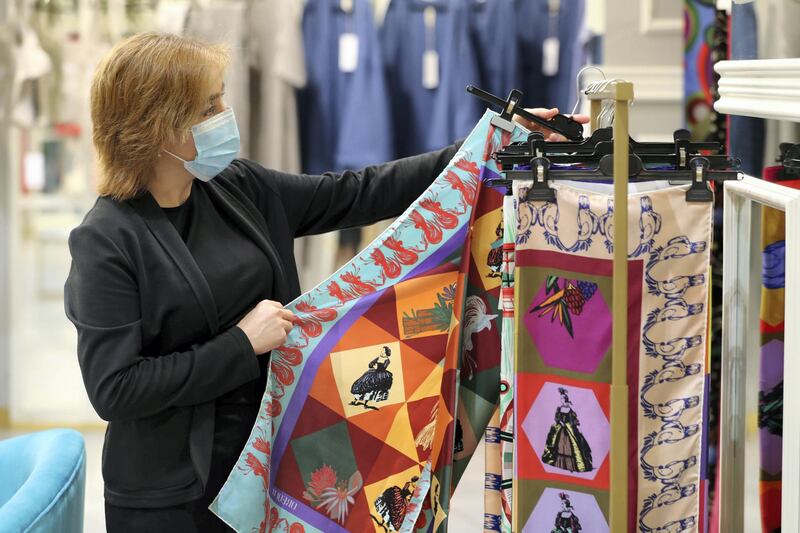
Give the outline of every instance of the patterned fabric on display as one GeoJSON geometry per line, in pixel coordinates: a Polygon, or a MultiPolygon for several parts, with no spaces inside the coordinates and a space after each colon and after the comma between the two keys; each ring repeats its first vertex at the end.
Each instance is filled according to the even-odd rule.
{"type": "MultiPolygon", "coordinates": [[[[761,357],[759,402],[758,406],[761,454],[760,485],[762,528],[763,533],[780,532],[781,522],[783,384],[785,285],[785,212],[768,207],[762,207],[762,282],[760,320],[761,336],[761,357]]],[[[782,166],[765,168],[763,176],[766,181],[777,182],[782,166]]],[[[782,186],[800,189],[800,180],[779,181],[782,186]]]]}
{"type": "Polygon", "coordinates": [[[704,479],[704,415],[706,391],[707,318],[709,255],[712,224],[712,204],[685,202],[686,187],[642,187],[629,195],[629,298],[628,347],[629,427],[615,427],[610,417],[612,315],[613,199],[610,186],[557,183],[557,203],[526,202],[524,183],[517,186],[519,224],[516,247],[516,381],[514,385],[514,526],[518,531],[543,533],[608,532],[610,432],[627,431],[630,440],[629,501],[629,531],[704,531],[706,483],[704,479]]]}
{"type": "Polygon", "coordinates": [[[692,140],[705,140],[711,135],[716,116],[713,106],[714,100],[714,76],[712,54],[714,43],[715,0],[684,0],[684,65],[684,99],[686,127],[692,132],[692,140]]]}
{"type": "Polygon", "coordinates": [[[502,194],[481,184],[498,175],[492,153],[512,141],[523,140],[527,133],[518,128],[512,136],[489,124],[493,113],[484,115],[450,165],[397,221],[339,272],[288,306],[303,322],[291,332],[286,345],[272,352],[271,370],[258,421],[236,465],[210,509],[237,531],[288,531],[292,533],[319,531],[445,531],[451,494],[497,405],[500,368],[500,295],[502,256],[498,261],[495,242],[502,241],[502,194]]]}
{"type": "MultiPolygon", "coordinates": [[[[493,416],[485,433],[486,450],[485,454],[486,476],[484,503],[484,531],[489,532],[497,531],[505,533],[511,533],[511,499],[513,468],[513,451],[512,447],[513,429],[513,394],[512,387],[514,376],[513,358],[514,342],[514,292],[513,283],[515,242],[517,225],[517,215],[516,202],[513,195],[506,195],[503,200],[503,225],[502,232],[498,227],[498,237],[502,236],[502,256],[500,305],[499,309],[502,316],[499,409],[493,416]]],[[[496,241],[493,247],[495,258],[498,250],[496,241]]]]}

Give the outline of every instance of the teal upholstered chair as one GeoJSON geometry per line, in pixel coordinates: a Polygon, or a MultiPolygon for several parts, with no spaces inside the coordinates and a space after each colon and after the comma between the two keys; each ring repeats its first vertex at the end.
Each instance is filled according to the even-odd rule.
{"type": "Polygon", "coordinates": [[[76,431],[68,429],[54,429],[20,436],[0,441],[0,533],[39,532],[79,533],[83,531],[85,477],[85,446],[83,436],[76,431]]]}

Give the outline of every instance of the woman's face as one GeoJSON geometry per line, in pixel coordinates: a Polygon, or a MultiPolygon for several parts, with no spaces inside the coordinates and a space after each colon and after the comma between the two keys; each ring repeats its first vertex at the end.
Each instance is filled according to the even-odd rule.
{"type": "MultiPolygon", "coordinates": [[[[200,114],[193,120],[193,125],[198,124],[228,109],[223,99],[225,86],[221,78],[213,85],[219,89],[208,95],[208,104],[200,114]]],[[[169,151],[187,161],[195,160],[197,153],[195,146],[193,137],[190,132],[186,139],[183,143],[170,143],[164,146],[169,151]]]]}

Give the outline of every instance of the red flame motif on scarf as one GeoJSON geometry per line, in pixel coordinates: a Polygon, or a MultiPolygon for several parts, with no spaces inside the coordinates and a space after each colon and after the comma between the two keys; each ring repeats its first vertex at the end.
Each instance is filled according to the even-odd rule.
{"type": "Polygon", "coordinates": [[[454,171],[448,171],[444,178],[450,184],[453,189],[457,190],[461,194],[463,203],[470,206],[475,198],[477,183],[465,183],[454,171]]]}
{"type": "Polygon", "coordinates": [[[443,234],[441,229],[434,223],[430,222],[423,217],[423,215],[416,210],[415,210],[410,213],[409,217],[414,223],[414,227],[423,231],[427,241],[433,244],[437,244],[442,241],[443,234]]]}
{"type": "Polygon", "coordinates": [[[307,302],[300,301],[296,305],[296,310],[306,316],[298,316],[297,324],[300,326],[304,334],[309,337],[317,337],[321,334],[323,330],[321,322],[327,322],[336,319],[337,315],[335,310],[327,308],[319,309],[307,302]]]}
{"type": "Polygon", "coordinates": [[[299,365],[302,361],[302,353],[299,349],[285,346],[272,351],[270,363],[272,371],[281,386],[286,386],[291,385],[294,381],[294,373],[291,367],[299,365]]]}
{"type": "Polygon", "coordinates": [[[478,164],[472,161],[462,158],[455,162],[455,167],[466,172],[476,180],[479,178],[480,170],[478,164]]]}
{"type": "Polygon", "coordinates": [[[376,248],[371,252],[371,257],[374,261],[375,265],[381,267],[385,276],[392,279],[397,278],[401,272],[401,267],[396,258],[387,259],[380,249],[376,248]]]}
{"type": "Polygon", "coordinates": [[[355,299],[357,295],[349,291],[344,291],[341,287],[337,282],[333,281],[327,287],[329,295],[338,299],[341,305],[343,305],[348,301],[355,299]]]}
{"type": "Polygon", "coordinates": [[[418,254],[413,251],[406,248],[403,242],[389,236],[384,242],[384,245],[395,252],[394,257],[399,263],[408,266],[416,263],[419,259],[418,254]]]}
{"type": "Polygon", "coordinates": [[[342,281],[347,282],[355,293],[362,296],[375,292],[375,287],[361,280],[360,276],[355,272],[342,273],[341,277],[342,281]]]}
{"type": "Polygon", "coordinates": [[[445,229],[452,229],[457,227],[458,223],[458,217],[442,207],[440,202],[435,201],[431,199],[424,199],[419,202],[421,207],[431,212],[435,215],[435,223],[445,229]]]}

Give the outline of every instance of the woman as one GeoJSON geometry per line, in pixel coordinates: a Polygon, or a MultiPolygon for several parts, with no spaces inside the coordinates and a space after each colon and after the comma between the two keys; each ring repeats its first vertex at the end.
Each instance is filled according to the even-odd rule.
{"type": "MultiPolygon", "coordinates": [[[[118,44],[97,68],[91,91],[93,138],[101,168],[98,201],[68,239],[73,262],[65,288],[65,311],[78,330],[78,356],[88,396],[99,415],[108,422],[103,454],[107,528],[111,531],[224,531],[229,529],[207,509],[229,474],[256,418],[265,386],[269,352],[283,343],[295,317],[282,306],[301,294],[292,246],[295,237],[368,224],[401,214],[455,155],[456,147],[352,172],[316,176],[284,174],[235,157],[240,144],[233,111],[225,107],[223,77],[229,59],[225,49],[171,34],[140,34],[118,44]]],[[[556,111],[538,110],[539,115],[549,119],[556,111]]]]}
{"type": "Polygon", "coordinates": [[[351,392],[356,398],[350,402],[353,405],[361,405],[366,409],[378,410],[378,407],[368,405],[369,401],[381,402],[387,400],[393,381],[393,376],[391,372],[387,370],[390,363],[391,349],[387,346],[383,346],[380,354],[371,361],[368,366],[368,370],[351,385],[351,392]]]}
{"type": "Polygon", "coordinates": [[[550,533],[579,533],[582,529],[578,516],[574,514],[574,510],[571,503],[568,495],[564,493],[558,493],[561,500],[561,509],[556,516],[554,526],[550,533]]]}
{"type": "Polygon", "coordinates": [[[558,390],[561,397],[561,404],[556,410],[554,423],[551,427],[547,437],[545,450],[542,455],[542,461],[551,466],[571,472],[589,472],[593,469],[592,462],[592,451],[587,441],[580,430],[580,423],[577,415],[572,406],[567,390],[561,386],[558,390]]]}

